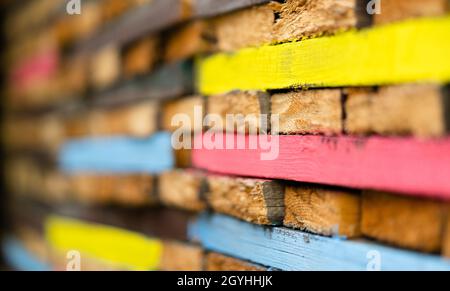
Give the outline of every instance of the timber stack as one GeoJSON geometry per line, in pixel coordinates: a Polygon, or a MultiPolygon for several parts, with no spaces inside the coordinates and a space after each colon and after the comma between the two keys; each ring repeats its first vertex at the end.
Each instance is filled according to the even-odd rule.
{"type": "Polygon", "coordinates": [[[8,46],[4,56],[6,76],[3,125],[4,169],[7,189],[4,201],[8,226],[2,241],[3,255],[10,268],[21,270],[258,270],[450,270],[450,2],[446,0],[279,0],[82,0],[79,7],[71,1],[36,0],[8,5],[5,23],[8,46]]]}

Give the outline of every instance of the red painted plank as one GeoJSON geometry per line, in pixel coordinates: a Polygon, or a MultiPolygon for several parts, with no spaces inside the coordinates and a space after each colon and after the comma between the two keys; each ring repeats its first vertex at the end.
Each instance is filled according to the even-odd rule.
{"type": "MultiPolygon", "coordinates": [[[[211,140],[211,132],[196,136],[196,145],[193,151],[193,163],[195,167],[224,174],[288,180],[334,185],[363,189],[376,189],[415,195],[441,198],[450,200],[450,137],[437,140],[420,140],[412,138],[384,137],[377,137],[361,138],[344,136],[334,137],[312,136],[279,136],[279,142],[274,141],[272,150],[279,151],[278,157],[273,160],[261,160],[261,153],[268,152],[258,145],[258,149],[234,149],[228,150],[199,148],[203,141],[211,140]]],[[[249,136],[234,135],[226,134],[222,138],[236,138],[237,142],[249,141],[249,136]]],[[[219,134],[216,138],[221,138],[219,134]]]]}

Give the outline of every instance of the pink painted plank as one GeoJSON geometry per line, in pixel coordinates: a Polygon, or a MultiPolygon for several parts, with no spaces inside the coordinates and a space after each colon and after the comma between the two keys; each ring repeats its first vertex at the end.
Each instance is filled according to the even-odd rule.
{"type": "Polygon", "coordinates": [[[441,198],[450,200],[450,137],[437,140],[420,140],[412,138],[377,137],[361,138],[344,136],[334,137],[312,136],[279,136],[279,142],[274,144],[273,149],[280,151],[278,157],[273,160],[261,160],[261,153],[268,152],[258,145],[258,149],[233,149],[229,150],[200,148],[201,142],[209,140],[213,137],[220,138],[236,138],[237,142],[245,141],[248,145],[249,137],[240,135],[218,134],[206,133],[195,137],[196,144],[192,157],[194,167],[205,169],[216,173],[264,178],[281,179],[341,186],[362,189],[377,189],[413,195],[441,198]]]}
{"type": "Polygon", "coordinates": [[[23,61],[14,68],[11,73],[11,81],[18,87],[26,86],[28,83],[32,82],[37,79],[41,80],[50,78],[57,71],[59,58],[57,50],[52,49],[37,54],[23,61]]]}

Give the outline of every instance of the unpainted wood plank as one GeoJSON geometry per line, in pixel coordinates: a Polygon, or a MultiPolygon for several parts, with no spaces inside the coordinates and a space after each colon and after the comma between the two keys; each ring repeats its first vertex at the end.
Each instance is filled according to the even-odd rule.
{"type": "Polygon", "coordinates": [[[432,17],[445,15],[449,10],[449,0],[381,0],[381,13],[377,14],[374,14],[374,24],[382,24],[418,17],[432,17]]]}
{"type": "Polygon", "coordinates": [[[151,71],[156,63],[160,57],[160,41],[158,36],[153,35],[141,39],[129,45],[125,50],[123,54],[122,67],[123,65],[123,74],[124,78],[131,78],[137,75],[142,75],[151,71]]]}
{"type": "Polygon", "coordinates": [[[180,131],[189,133],[192,132],[199,132],[203,129],[204,105],[204,98],[201,96],[187,96],[175,100],[166,102],[163,106],[162,111],[161,126],[163,130],[170,131],[180,131]]]}
{"type": "Polygon", "coordinates": [[[342,133],[343,128],[342,121],[343,115],[341,101],[341,90],[337,89],[324,89],[322,90],[309,90],[276,94],[272,95],[271,100],[271,108],[272,118],[277,117],[279,121],[279,126],[278,130],[272,125],[272,135],[276,132],[283,134],[303,134],[307,133],[314,134],[325,134],[334,135],[342,133]]]}
{"type": "Polygon", "coordinates": [[[267,225],[281,225],[284,217],[284,186],[278,182],[266,180],[254,179],[238,178],[223,176],[210,175],[207,177],[208,185],[208,189],[205,195],[208,203],[214,211],[230,215],[253,223],[267,225]]]}
{"type": "Polygon", "coordinates": [[[443,245],[442,252],[445,257],[450,258],[450,207],[448,207],[446,215],[446,223],[444,232],[443,245]]]}
{"type": "Polygon", "coordinates": [[[182,242],[165,240],[163,243],[163,247],[161,260],[159,269],[163,271],[201,271],[203,266],[203,251],[201,247],[196,245],[182,242]]]}
{"type": "Polygon", "coordinates": [[[164,61],[169,62],[179,61],[185,59],[190,58],[201,53],[205,53],[212,50],[214,40],[212,39],[214,36],[207,21],[203,20],[195,20],[178,28],[172,32],[169,35],[164,48],[164,61]]]}
{"type": "Polygon", "coordinates": [[[100,108],[102,107],[93,108],[88,112],[83,112],[70,116],[65,124],[66,137],[72,138],[76,137],[97,136],[124,135],[139,137],[147,137],[156,131],[157,127],[158,111],[157,101],[150,100],[111,108],[100,108]]]}
{"type": "Polygon", "coordinates": [[[266,271],[267,268],[240,259],[234,258],[229,256],[214,252],[210,252],[205,256],[206,264],[205,270],[208,271],[266,271]]]}
{"type": "Polygon", "coordinates": [[[360,204],[360,196],[358,192],[347,190],[339,190],[315,186],[288,185],[285,191],[285,215],[283,224],[286,226],[328,236],[358,237],[361,233],[360,226],[361,213],[360,204]]]}
{"type": "Polygon", "coordinates": [[[109,45],[100,49],[91,57],[90,70],[91,79],[91,83],[94,88],[98,90],[104,89],[109,86],[110,86],[119,79],[121,70],[121,59],[120,52],[119,48],[113,45],[109,45]]]}
{"type": "MultiPolygon", "coordinates": [[[[223,127],[221,128],[215,124],[210,124],[219,131],[235,132],[244,134],[247,133],[258,133],[262,131],[266,133],[270,131],[269,117],[270,119],[270,96],[268,93],[256,91],[235,91],[224,94],[212,95],[207,98],[207,111],[208,115],[214,115],[214,118],[219,118],[223,127]],[[229,117],[227,120],[227,114],[229,117]]],[[[208,122],[213,123],[214,121],[210,119],[208,122]]]]}
{"type": "Polygon", "coordinates": [[[194,170],[174,170],[172,171],[164,172],[159,177],[159,186],[158,184],[159,192],[159,199],[164,205],[197,212],[206,209],[206,203],[203,198],[203,193],[205,185],[205,178],[202,173],[194,170]]]}
{"type": "Polygon", "coordinates": [[[361,229],[363,234],[367,236],[397,246],[427,252],[440,252],[442,247],[442,240],[445,223],[445,202],[429,200],[411,197],[404,197],[393,194],[371,191],[364,191],[362,201],[362,212],[361,229]]]}
{"type": "Polygon", "coordinates": [[[385,135],[412,135],[422,137],[440,137],[445,135],[449,129],[446,123],[446,117],[450,114],[447,107],[449,95],[445,93],[443,86],[428,84],[417,85],[403,85],[380,87],[377,90],[368,88],[351,89],[347,90],[347,96],[345,104],[346,117],[345,122],[345,129],[347,133],[354,134],[371,134],[373,133],[385,135]]]}
{"type": "Polygon", "coordinates": [[[136,206],[155,205],[157,200],[155,192],[154,178],[150,175],[140,174],[142,175],[105,175],[83,174],[70,176],[71,193],[73,198],[77,201],[90,205],[109,205],[136,206]]]}

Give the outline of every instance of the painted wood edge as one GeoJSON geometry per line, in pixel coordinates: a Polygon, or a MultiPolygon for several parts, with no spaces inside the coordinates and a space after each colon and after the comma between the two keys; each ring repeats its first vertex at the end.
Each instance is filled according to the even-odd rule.
{"type": "Polygon", "coordinates": [[[266,271],[270,269],[266,267],[246,261],[228,256],[220,253],[214,252],[210,252],[205,255],[205,270],[208,271],[266,271]]]}
{"type": "Polygon", "coordinates": [[[450,200],[450,184],[448,179],[450,160],[448,156],[443,154],[450,151],[450,140],[446,138],[429,140],[421,140],[413,138],[381,137],[370,137],[366,138],[342,136],[333,137],[313,136],[247,136],[207,132],[195,137],[193,153],[193,165],[198,168],[222,174],[275,179],[280,179],[339,186],[360,189],[374,189],[411,195],[438,198],[446,200],[450,200]],[[217,144],[225,145],[227,140],[236,140],[236,144],[245,144],[248,146],[229,150],[216,148],[217,144]],[[251,141],[258,144],[253,148],[249,147],[251,141]]]}
{"type": "Polygon", "coordinates": [[[446,51],[450,50],[450,42],[443,41],[449,33],[450,17],[440,17],[409,20],[398,23],[357,31],[347,32],[334,36],[276,45],[244,49],[232,54],[219,53],[202,59],[198,62],[197,86],[200,92],[205,95],[218,94],[234,90],[262,90],[298,87],[324,87],[363,86],[426,81],[445,82],[450,81],[450,64],[446,64],[446,51]],[[392,70],[392,61],[401,69],[392,70]],[[399,55],[408,55],[408,59],[395,57],[399,55]],[[399,39],[405,45],[395,46],[399,39]],[[364,51],[368,54],[354,54],[358,51],[364,51]],[[391,46],[384,45],[390,39],[391,46]],[[316,54],[318,50],[324,54],[316,54]],[[284,59],[289,54],[289,60],[284,59]],[[325,57],[328,62],[322,62],[325,57]]]}
{"type": "Polygon", "coordinates": [[[112,174],[125,173],[131,174],[136,173],[144,173],[155,174],[172,168],[174,164],[174,160],[170,134],[166,132],[158,132],[145,139],[130,138],[125,136],[119,136],[70,140],[63,145],[60,151],[58,159],[59,166],[64,172],[71,173],[81,172],[88,173],[108,173],[112,174]]]}
{"type": "Polygon", "coordinates": [[[45,235],[46,239],[55,250],[63,251],[67,251],[75,249],[89,257],[106,261],[121,268],[137,270],[153,270],[158,268],[162,252],[162,242],[156,239],[152,239],[137,233],[109,226],[84,222],[80,220],[71,219],[57,216],[49,216],[45,222],[45,235]],[[123,252],[124,247],[129,251],[123,252]]]}
{"type": "Polygon", "coordinates": [[[4,258],[7,264],[11,267],[18,271],[50,271],[51,267],[44,262],[40,260],[27,250],[21,242],[17,239],[11,236],[3,239],[2,246],[4,258]]]}
{"type": "Polygon", "coordinates": [[[199,241],[204,248],[210,251],[214,251],[267,266],[271,266],[283,270],[406,270],[450,270],[450,262],[442,257],[408,251],[360,240],[346,240],[324,237],[281,227],[264,227],[251,224],[223,215],[212,215],[204,214],[190,225],[190,235],[191,239],[199,241]]]}

